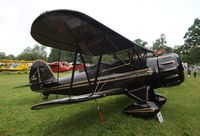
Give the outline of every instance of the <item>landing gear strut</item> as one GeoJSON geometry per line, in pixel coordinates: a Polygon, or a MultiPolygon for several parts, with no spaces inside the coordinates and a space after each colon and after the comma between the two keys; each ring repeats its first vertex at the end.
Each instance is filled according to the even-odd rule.
{"type": "Polygon", "coordinates": [[[123,112],[129,115],[131,115],[135,117],[146,118],[150,118],[155,116],[160,110],[158,106],[153,102],[149,101],[145,102],[139,102],[132,104],[123,110],[123,112]]]}
{"type": "Polygon", "coordinates": [[[158,115],[159,112],[162,117],[160,111],[160,107],[166,102],[166,98],[163,96],[154,92],[153,88],[152,88],[148,86],[147,87],[143,87],[136,89],[132,90],[128,90],[127,88],[127,94],[128,96],[137,100],[137,102],[128,106],[128,107],[123,110],[123,112],[129,115],[131,115],[135,117],[148,118],[155,117],[153,116],[158,115]]]}
{"type": "Polygon", "coordinates": [[[49,94],[42,93],[42,99],[43,101],[47,101],[48,99],[49,94]]]}

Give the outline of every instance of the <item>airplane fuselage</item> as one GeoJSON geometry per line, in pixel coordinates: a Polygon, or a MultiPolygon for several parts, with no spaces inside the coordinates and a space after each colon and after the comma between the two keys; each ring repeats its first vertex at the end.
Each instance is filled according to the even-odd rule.
{"type": "Polygon", "coordinates": [[[171,86],[179,84],[184,81],[183,67],[179,58],[177,54],[168,54],[163,56],[150,58],[145,59],[139,62],[139,60],[116,65],[100,64],[100,71],[97,79],[95,82],[95,75],[96,69],[94,65],[93,68],[87,68],[88,72],[90,83],[89,82],[84,71],[75,73],[73,84],[71,86],[71,75],[58,79],[60,80],[55,79],[52,81],[45,82],[41,84],[39,89],[35,89],[33,83],[31,89],[34,91],[40,92],[46,95],[52,94],[71,95],[75,95],[92,94],[101,92],[106,95],[123,94],[127,92],[124,90],[133,90],[145,86],[151,86],[152,88],[156,88],[164,86],[171,86]],[[112,89],[117,89],[113,92],[112,89]]]}

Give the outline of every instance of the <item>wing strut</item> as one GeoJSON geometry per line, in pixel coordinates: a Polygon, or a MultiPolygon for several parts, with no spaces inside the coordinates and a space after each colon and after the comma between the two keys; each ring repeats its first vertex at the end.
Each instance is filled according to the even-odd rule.
{"type": "Polygon", "coordinates": [[[81,48],[79,46],[79,51],[80,55],[84,68],[88,82],[91,87],[91,85],[90,78],[88,74],[87,69],[85,64],[84,57],[83,57],[81,48]]]}
{"type": "MultiPolygon", "coordinates": [[[[60,50],[59,48],[58,56],[57,65],[58,63],[58,67],[57,71],[58,69],[57,76],[57,85],[59,82],[59,76],[60,66],[59,68],[60,64],[59,66],[60,62],[60,50]]],[[[57,88],[57,93],[56,98],[58,98],[58,85],[57,88]]]]}
{"type": "MultiPolygon", "coordinates": [[[[113,47],[118,51],[119,50],[116,45],[113,41],[109,36],[108,34],[105,34],[106,37],[113,47]]],[[[117,55],[116,56],[125,64],[127,64],[122,58],[117,55]]]]}
{"type": "Polygon", "coordinates": [[[144,60],[144,56],[147,60],[147,52],[145,51],[144,55],[142,57],[144,60]]]}
{"type": "Polygon", "coordinates": [[[77,51],[75,51],[74,61],[73,64],[73,68],[72,72],[71,81],[70,88],[69,97],[71,97],[71,93],[73,85],[74,76],[76,63],[77,57],[77,51]]]}
{"type": "Polygon", "coordinates": [[[98,76],[99,74],[100,66],[103,54],[101,54],[99,58],[97,68],[95,77],[94,86],[96,85],[98,76]]]}
{"type": "Polygon", "coordinates": [[[133,50],[136,54],[138,58],[141,65],[142,67],[142,64],[143,66],[142,61],[138,53],[135,48],[134,46],[133,50]]]}

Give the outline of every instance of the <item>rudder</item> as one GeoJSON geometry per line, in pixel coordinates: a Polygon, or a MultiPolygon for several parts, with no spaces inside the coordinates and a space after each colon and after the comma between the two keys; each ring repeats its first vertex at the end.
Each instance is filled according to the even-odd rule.
{"type": "Polygon", "coordinates": [[[46,84],[54,82],[56,80],[53,74],[53,73],[49,67],[47,63],[42,60],[38,60],[36,61],[35,61],[31,67],[29,75],[29,82],[31,90],[33,91],[42,89],[43,85],[46,84]]]}

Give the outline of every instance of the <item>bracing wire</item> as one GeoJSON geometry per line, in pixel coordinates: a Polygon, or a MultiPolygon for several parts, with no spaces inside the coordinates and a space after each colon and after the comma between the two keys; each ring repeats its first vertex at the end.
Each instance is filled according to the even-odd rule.
{"type": "MultiPolygon", "coordinates": [[[[98,84],[96,86],[94,91],[94,95],[95,93],[100,92],[100,89],[102,89],[103,87],[100,88],[99,91],[98,88],[101,82],[101,80],[99,79],[98,84]],[[97,91],[98,90],[98,91],[97,91]]],[[[104,72],[102,72],[100,78],[102,77],[104,72]]],[[[105,83],[104,83],[105,84],[105,83]]],[[[103,86],[104,86],[104,85],[103,86]]]]}
{"type": "MultiPolygon", "coordinates": [[[[108,35],[107,33],[106,36],[106,37],[114,48],[118,51],[119,51],[118,47],[117,47],[113,41],[112,41],[108,35]]],[[[116,55],[124,64],[127,64],[120,56],[116,55]]]]}
{"type": "Polygon", "coordinates": [[[85,53],[86,51],[87,55],[92,56],[90,57],[94,57],[94,55],[89,51],[90,50],[85,47],[85,46],[81,41],[80,46],[84,51],[85,53]]]}

